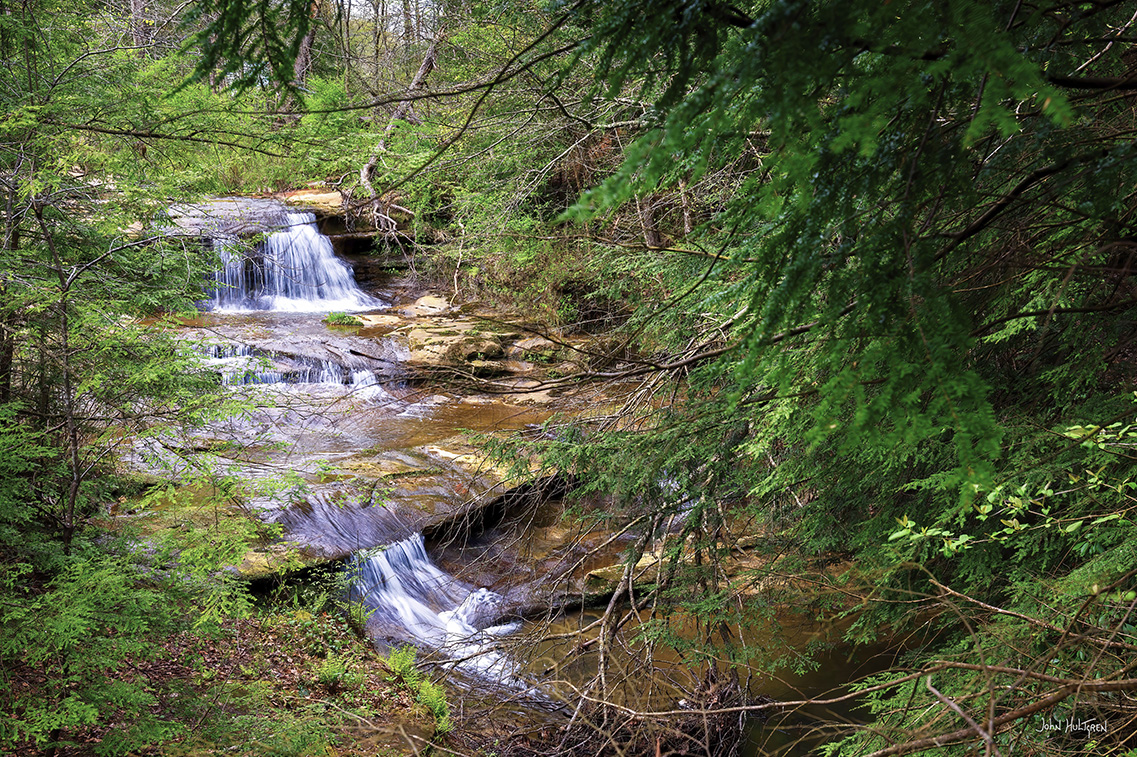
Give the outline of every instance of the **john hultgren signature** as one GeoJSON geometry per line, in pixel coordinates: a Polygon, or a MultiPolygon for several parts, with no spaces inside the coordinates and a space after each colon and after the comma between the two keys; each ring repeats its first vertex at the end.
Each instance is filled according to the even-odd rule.
{"type": "Polygon", "coordinates": [[[1058,718],[1058,719],[1044,721],[1036,728],[1036,732],[1060,733],[1081,733],[1086,735],[1106,733],[1109,725],[1096,719],[1080,720],[1058,718]]]}

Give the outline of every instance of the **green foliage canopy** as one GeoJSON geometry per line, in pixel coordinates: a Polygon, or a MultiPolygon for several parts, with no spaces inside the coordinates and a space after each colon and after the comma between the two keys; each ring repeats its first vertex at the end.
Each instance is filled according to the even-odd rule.
{"type": "Polygon", "coordinates": [[[958,463],[956,486],[965,492],[990,484],[1002,439],[990,390],[1010,377],[994,374],[1010,354],[1025,355],[1047,340],[1015,378],[1016,393],[1059,392],[1053,381],[1086,382],[1102,363],[1079,349],[1086,328],[1101,329],[1090,313],[1116,314],[1134,305],[1117,252],[1129,246],[1135,152],[1118,92],[1127,92],[1129,64],[1111,38],[1128,17],[1113,7],[1066,4],[1045,13],[1013,3],[929,2],[897,8],[881,3],[775,2],[741,6],[699,2],[629,3],[584,3],[600,80],[610,89],[639,77],[654,91],[659,124],[630,147],[625,165],[580,203],[571,216],[583,219],[671,182],[677,161],[695,178],[748,151],[763,165],[712,221],[736,235],[721,269],[729,271],[729,295],[716,304],[730,322],[738,400],[770,387],[815,387],[813,442],[839,432],[849,445],[934,438],[950,430],[958,463]],[[808,374],[785,354],[797,345],[812,351],[808,374]]]}

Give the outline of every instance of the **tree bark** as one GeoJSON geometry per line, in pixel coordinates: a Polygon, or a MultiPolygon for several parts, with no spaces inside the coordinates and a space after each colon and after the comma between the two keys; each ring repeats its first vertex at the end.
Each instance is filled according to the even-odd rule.
{"type": "MultiPolygon", "coordinates": [[[[312,65],[312,48],[318,27],[317,23],[320,7],[319,0],[313,0],[309,6],[310,22],[309,28],[301,40],[293,66],[292,86],[297,89],[302,89],[306,84],[312,65]]],[[[295,123],[299,121],[299,115],[295,113],[298,105],[294,93],[291,89],[285,96],[279,109],[286,115],[283,119],[283,123],[295,123]]]]}
{"type": "Polygon", "coordinates": [[[310,5],[310,13],[311,23],[307,32],[301,41],[293,68],[293,80],[294,86],[301,88],[305,86],[312,67],[312,49],[318,26],[317,21],[319,17],[320,7],[319,0],[313,0],[310,5]]]}
{"type": "Polygon", "coordinates": [[[147,47],[151,41],[150,27],[147,21],[147,0],[130,0],[130,28],[133,45],[140,48],[147,47]]]}
{"type": "Polygon", "coordinates": [[[637,211],[644,237],[645,245],[649,247],[662,247],[662,236],[658,229],[655,216],[654,195],[642,200],[637,194],[636,199],[637,211]]]}
{"type": "Polygon", "coordinates": [[[445,34],[444,26],[440,25],[439,29],[428,48],[420,65],[406,91],[406,98],[398,103],[386,126],[368,162],[361,168],[359,176],[360,184],[367,191],[376,228],[388,235],[393,235],[396,230],[396,223],[387,211],[394,208],[406,212],[410,211],[388,203],[384,204],[372,184],[372,178],[383,153],[387,150],[386,143],[396,124],[402,120],[412,123],[419,123],[413,112],[413,95],[425,88],[428,76],[437,66],[437,49],[445,34]]]}
{"type": "Polygon", "coordinates": [[[414,40],[414,34],[415,28],[413,22],[413,15],[410,0],[402,0],[402,20],[403,24],[402,39],[406,59],[409,59],[411,46],[414,40]]]}
{"type": "Polygon", "coordinates": [[[679,184],[680,196],[682,212],[684,235],[688,235],[692,233],[694,229],[694,222],[689,197],[687,182],[684,178],[679,184]]]}
{"type": "MultiPolygon", "coordinates": [[[[11,402],[12,382],[12,365],[14,357],[15,337],[15,314],[11,312],[3,313],[3,322],[0,322],[0,404],[11,402]]],[[[2,249],[6,252],[15,252],[19,247],[19,223],[15,211],[16,189],[16,181],[13,177],[12,184],[7,188],[4,218],[4,233],[2,249]]],[[[8,282],[5,277],[0,277],[0,301],[7,302],[8,282]]]]}
{"type": "Polygon", "coordinates": [[[60,347],[57,359],[62,376],[63,426],[65,434],[67,467],[66,494],[57,514],[65,554],[70,554],[73,540],[78,527],[78,509],[80,489],[83,479],[83,471],[80,458],[81,444],[78,424],[77,391],[72,373],[71,352],[70,291],[74,277],[67,272],[53,236],[44,218],[43,206],[37,202],[33,209],[52,261],[52,266],[59,282],[58,300],[55,304],[59,314],[58,336],[60,347]]]}

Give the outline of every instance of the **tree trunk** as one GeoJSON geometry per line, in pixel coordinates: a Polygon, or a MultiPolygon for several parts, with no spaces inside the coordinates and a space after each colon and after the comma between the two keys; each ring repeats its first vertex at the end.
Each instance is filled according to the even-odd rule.
{"type": "MultiPolygon", "coordinates": [[[[312,65],[312,48],[318,27],[317,21],[319,16],[319,0],[312,0],[309,10],[311,20],[309,28],[301,41],[293,66],[292,86],[299,90],[305,87],[312,65]]],[[[298,104],[292,91],[288,91],[279,107],[279,111],[285,114],[278,125],[298,122],[300,116],[294,112],[298,110],[298,104]]]]}
{"type": "MultiPolygon", "coordinates": [[[[366,189],[374,217],[376,228],[392,236],[396,230],[395,222],[386,211],[391,208],[382,208],[382,202],[372,184],[372,179],[382,154],[386,151],[386,142],[398,121],[404,120],[417,124],[417,120],[413,115],[413,98],[410,97],[424,88],[429,75],[437,65],[437,47],[445,35],[445,29],[441,24],[439,29],[427,50],[421,64],[406,91],[407,99],[400,101],[390,118],[376,147],[367,163],[359,170],[360,185],[366,189]]],[[[398,208],[406,212],[406,208],[398,208]]]]}
{"type": "MultiPolygon", "coordinates": [[[[12,384],[12,365],[14,357],[15,337],[15,313],[5,312],[0,327],[0,404],[11,402],[12,384]]],[[[2,249],[6,252],[15,252],[19,246],[19,221],[15,215],[16,181],[14,177],[12,183],[8,188],[6,199],[4,218],[4,232],[2,249]]],[[[0,302],[8,302],[7,294],[8,284],[6,278],[0,276],[0,302]]]]}
{"type": "Polygon", "coordinates": [[[415,28],[413,22],[413,15],[410,0],[402,0],[402,15],[403,27],[402,38],[405,60],[409,61],[411,46],[414,40],[414,34],[415,28]]]}
{"type": "Polygon", "coordinates": [[[312,65],[312,49],[318,28],[317,22],[319,17],[320,7],[319,0],[313,0],[310,5],[310,15],[311,21],[309,29],[301,41],[293,67],[293,84],[298,88],[303,88],[306,84],[312,65]]]}
{"type": "Polygon", "coordinates": [[[74,278],[68,274],[51,232],[44,219],[43,206],[37,203],[34,207],[35,215],[51,258],[53,267],[59,283],[58,299],[55,305],[59,311],[58,337],[60,345],[57,360],[62,376],[62,394],[63,428],[65,433],[67,466],[66,475],[66,494],[57,514],[65,554],[70,554],[73,539],[79,525],[78,514],[79,496],[84,473],[81,463],[81,442],[78,423],[77,388],[75,384],[71,360],[72,354],[70,308],[70,291],[74,278]]]}
{"type": "Polygon", "coordinates": [[[662,236],[658,230],[655,217],[654,197],[650,196],[643,201],[637,194],[636,201],[638,214],[644,237],[645,245],[649,247],[662,247],[662,236]]]}
{"type": "Polygon", "coordinates": [[[140,48],[147,47],[151,41],[151,28],[147,21],[147,0],[130,0],[130,28],[133,45],[140,48]]]}
{"type": "MultiPolygon", "coordinates": [[[[378,81],[381,68],[381,49],[386,40],[385,34],[387,21],[386,6],[385,1],[373,5],[374,10],[373,27],[373,68],[371,74],[371,78],[373,93],[379,90],[378,81]]],[[[380,112],[377,106],[372,113],[377,120],[380,112]]]]}
{"type": "Polygon", "coordinates": [[[687,183],[686,179],[682,179],[679,184],[680,196],[682,212],[684,236],[692,233],[694,229],[694,221],[690,203],[687,183]]]}

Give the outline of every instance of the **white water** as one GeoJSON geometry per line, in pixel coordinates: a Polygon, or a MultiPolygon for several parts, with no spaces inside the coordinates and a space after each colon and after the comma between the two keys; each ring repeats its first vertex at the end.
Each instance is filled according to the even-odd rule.
{"type": "Polygon", "coordinates": [[[352,372],[350,381],[353,396],[381,404],[393,404],[397,401],[380,383],[375,373],[369,370],[357,370],[352,372]]]}
{"type": "Polygon", "coordinates": [[[214,243],[218,250],[222,267],[215,275],[217,286],[210,302],[211,310],[225,312],[247,312],[261,310],[301,312],[349,312],[381,307],[385,304],[363,293],[355,282],[351,268],[335,256],[330,240],[318,232],[313,213],[284,213],[284,228],[268,236],[254,253],[235,237],[214,237],[214,243]]]}
{"type": "Polygon", "coordinates": [[[371,371],[349,371],[333,361],[265,354],[252,346],[238,343],[211,343],[203,346],[204,356],[202,366],[218,373],[223,384],[229,386],[271,384],[323,384],[334,385],[349,384],[355,385],[362,380],[365,373],[380,390],[377,379],[371,371]]]}
{"type": "MultiPolygon", "coordinates": [[[[462,673],[517,689],[530,690],[518,675],[518,665],[499,650],[499,637],[517,631],[521,624],[493,625],[503,598],[489,589],[470,587],[436,567],[427,554],[421,533],[406,540],[354,554],[352,562],[352,596],[371,612],[369,624],[389,635],[435,651],[449,659],[449,665],[462,673]]],[[[238,237],[213,231],[213,242],[223,266],[215,273],[216,289],[208,306],[223,313],[356,311],[386,306],[359,290],[350,268],[335,256],[330,240],[319,234],[312,214],[286,213],[283,230],[270,234],[254,251],[238,237]]],[[[387,392],[374,370],[346,362],[325,361],[233,343],[208,344],[203,364],[219,373],[224,384],[277,384],[285,392],[289,385],[339,385],[366,403],[405,407],[403,416],[424,417],[434,403],[432,398],[407,407],[387,392]]],[[[309,501],[323,510],[339,508],[327,492],[313,492],[309,501]]]]}
{"type": "Polygon", "coordinates": [[[517,676],[517,665],[495,648],[497,637],[517,631],[521,624],[489,625],[496,617],[501,596],[485,588],[472,590],[433,564],[426,552],[422,533],[380,548],[355,553],[353,560],[353,599],[361,602],[372,614],[372,621],[381,625],[389,632],[398,632],[419,645],[434,649],[451,659],[458,670],[513,687],[528,688],[517,676]]]}

